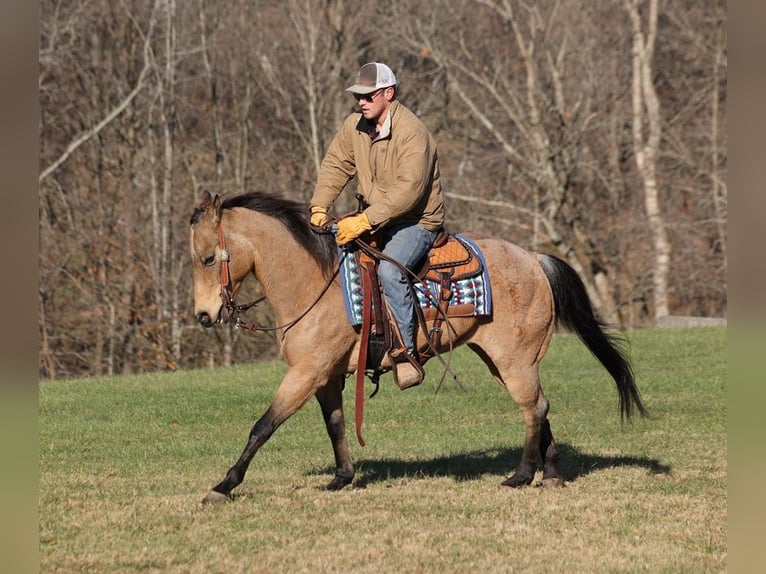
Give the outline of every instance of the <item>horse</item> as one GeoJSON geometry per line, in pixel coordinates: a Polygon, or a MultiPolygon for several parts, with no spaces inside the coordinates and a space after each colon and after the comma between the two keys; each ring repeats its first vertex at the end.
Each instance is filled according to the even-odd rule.
{"type": "MultiPolygon", "coordinates": [[[[335,492],[352,483],[355,471],[346,437],[342,395],[345,377],[355,372],[360,351],[360,331],[347,320],[338,273],[339,254],[332,235],[316,233],[308,222],[308,205],[268,192],[252,192],[225,198],[205,191],[190,219],[190,246],[195,320],[205,328],[238,317],[233,300],[245,279],[254,276],[272,307],[280,355],[289,367],[264,414],[252,426],[245,448],[223,479],[206,494],[203,504],[232,500],[232,490],[241,484],[256,452],[289,417],[315,396],[319,404],[334,454],[335,474],[325,488],[335,492]]],[[[493,306],[491,316],[449,318],[449,335],[436,351],[441,354],[463,343],[479,355],[497,382],[506,389],[523,414],[525,433],[521,458],[511,475],[500,484],[513,488],[531,485],[540,460],[543,464],[542,486],[564,485],[564,480],[556,471],[559,455],[548,418],[549,404],[540,382],[539,367],[556,328],[575,333],[608,372],[616,384],[621,420],[630,420],[635,410],[647,416],[624,345],[624,335],[610,331],[609,326],[597,318],[582,280],[570,265],[555,256],[528,251],[500,238],[476,234],[464,234],[481,247],[492,285],[493,306]]],[[[421,328],[416,337],[421,348],[428,343],[421,328]]],[[[380,368],[391,368],[386,356],[380,368]]]]}

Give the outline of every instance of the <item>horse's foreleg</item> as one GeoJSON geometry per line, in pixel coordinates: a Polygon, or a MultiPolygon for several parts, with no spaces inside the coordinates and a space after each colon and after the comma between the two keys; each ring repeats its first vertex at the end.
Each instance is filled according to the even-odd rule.
{"type": "Polygon", "coordinates": [[[252,428],[246,445],[238,460],[228,471],[225,478],[210,491],[203,500],[203,504],[225,501],[231,498],[231,491],[243,481],[250,463],[259,449],[271,436],[281,424],[307,402],[314,392],[316,386],[312,377],[303,375],[297,370],[291,370],[280,385],[270,406],[263,416],[259,418],[252,428]]]}
{"type": "Polygon", "coordinates": [[[316,397],[320,405],[328,434],[331,441],[335,459],[336,469],[334,479],[326,486],[327,490],[336,491],[341,489],[352,482],[355,472],[345,434],[345,423],[342,402],[342,378],[338,378],[317,390],[316,397]]]}
{"type": "Polygon", "coordinates": [[[203,505],[227,500],[231,498],[231,491],[241,483],[252,459],[261,446],[267,441],[276,429],[272,408],[269,408],[265,414],[257,421],[251,430],[246,446],[236,463],[229,469],[224,480],[215,486],[205,497],[202,501],[203,505]]]}

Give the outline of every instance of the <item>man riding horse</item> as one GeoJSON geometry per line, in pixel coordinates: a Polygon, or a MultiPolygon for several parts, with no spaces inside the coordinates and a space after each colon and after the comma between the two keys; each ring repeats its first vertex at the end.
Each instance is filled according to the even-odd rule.
{"type": "Polygon", "coordinates": [[[352,113],[345,120],[333,139],[321,165],[310,206],[312,226],[325,227],[330,223],[329,209],[349,181],[356,176],[359,192],[363,198],[362,210],[358,214],[338,220],[336,241],[341,247],[370,230],[386,257],[380,261],[378,273],[387,306],[396,322],[400,337],[401,347],[389,353],[395,365],[393,372],[397,385],[403,389],[420,384],[424,376],[415,345],[415,326],[414,304],[407,281],[399,267],[386,259],[390,259],[411,270],[421,261],[433,244],[444,224],[445,214],[436,142],[426,127],[415,114],[396,99],[397,81],[391,69],[383,63],[367,63],[358,70],[355,84],[346,89],[359,104],[362,113],[352,113]]]}

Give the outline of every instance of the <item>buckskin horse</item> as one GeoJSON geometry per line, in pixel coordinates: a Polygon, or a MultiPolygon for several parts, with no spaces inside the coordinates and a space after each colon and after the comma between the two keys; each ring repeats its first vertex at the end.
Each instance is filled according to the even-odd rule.
{"type": "MultiPolygon", "coordinates": [[[[252,426],[245,448],[224,479],[203,498],[203,504],[231,500],[233,489],[241,484],[252,458],[274,432],[313,396],[318,400],[334,454],[336,470],[326,489],[339,490],[352,482],[355,472],[346,437],[342,397],[345,376],[355,372],[360,351],[360,332],[347,319],[338,275],[338,251],[332,235],[315,233],[309,225],[306,205],[269,193],[251,193],[225,198],[205,192],[191,215],[190,244],[196,322],[207,328],[230,319],[238,308],[231,302],[245,279],[253,273],[273,309],[280,354],[289,368],[266,412],[252,426]]],[[[576,333],[616,382],[621,419],[630,419],[635,409],[643,416],[647,414],[636,385],[630,364],[621,346],[621,335],[607,332],[607,326],[596,317],[581,279],[567,263],[548,254],[532,253],[499,238],[471,236],[483,252],[492,286],[493,303],[491,316],[449,318],[449,336],[441,345],[439,353],[465,343],[478,354],[496,380],[505,388],[521,410],[526,428],[522,456],[513,473],[501,485],[518,488],[532,483],[540,458],[543,464],[542,486],[564,484],[556,468],[559,456],[548,419],[549,403],[540,384],[539,368],[556,327],[576,333]]],[[[419,329],[418,345],[428,344],[419,329]]]]}

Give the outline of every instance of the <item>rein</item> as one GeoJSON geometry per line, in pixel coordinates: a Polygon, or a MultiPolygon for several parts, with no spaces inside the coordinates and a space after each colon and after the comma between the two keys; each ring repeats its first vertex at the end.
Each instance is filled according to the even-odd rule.
{"type": "Polygon", "coordinates": [[[253,323],[244,321],[240,317],[240,313],[244,312],[261,302],[267,297],[263,296],[247,304],[237,305],[232,294],[232,284],[229,267],[230,253],[226,247],[225,238],[222,225],[219,221],[218,228],[218,233],[221,258],[221,297],[226,310],[235,321],[235,328],[253,331],[271,332],[291,328],[309,313],[325,294],[339,272],[339,265],[335,270],[312,303],[298,316],[284,324],[271,327],[263,327],[253,323]]]}

